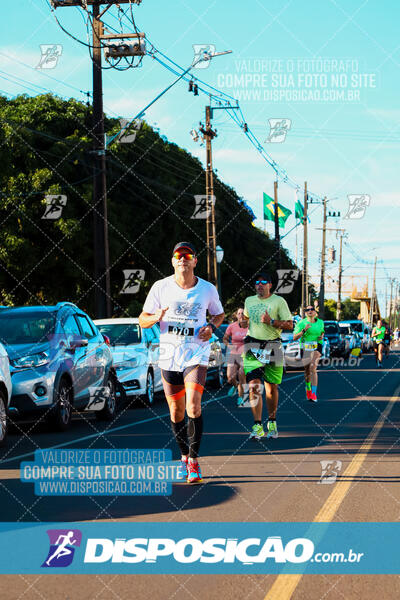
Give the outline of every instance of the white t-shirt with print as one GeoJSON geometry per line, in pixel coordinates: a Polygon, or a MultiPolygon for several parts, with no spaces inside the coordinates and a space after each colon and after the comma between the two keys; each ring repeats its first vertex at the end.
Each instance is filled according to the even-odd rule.
{"type": "Polygon", "coordinates": [[[216,287],[210,283],[198,277],[195,287],[184,289],[178,286],[173,275],[153,283],[142,310],[153,315],[159,309],[169,307],[160,323],[160,355],[158,365],[164,370],[177,371],[182,372],[187,366],[198,365],[208,365],[210,350],[210,341],[205,342],[199,339],[198,335],[199,329],[207,324],[206,314],[216,315],[224,312],[216,287]]]}

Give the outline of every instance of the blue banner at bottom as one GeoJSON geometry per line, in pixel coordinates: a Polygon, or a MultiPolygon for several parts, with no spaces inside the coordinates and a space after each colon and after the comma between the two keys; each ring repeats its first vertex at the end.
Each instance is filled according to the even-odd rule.
{"type": "Polygon", "coordinates": [[[208,574],[400,574],[398,543],[400,536],[400,523],[175,523],[101,522],[65,523],[0,523],[0,574],[13,574],[66,573],[73,574],[173,574],[187,573],[208,574]]]}

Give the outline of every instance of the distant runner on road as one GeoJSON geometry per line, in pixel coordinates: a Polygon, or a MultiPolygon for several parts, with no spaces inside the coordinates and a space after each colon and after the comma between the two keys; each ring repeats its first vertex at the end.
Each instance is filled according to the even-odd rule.
{"type": "Polygon", "coordinates": [[[237,391],[238,397],[237,405],[240,406],[244,403],[244,386],[246,383],[246,379],[243,368],[243,342],[248,332],[248,324],[247,320],[244,316],[244,308],[238,308],[236,312],[236,320],[227,327],[225,334],[223,338],[223,342],[227,347],[230,343],[229,352],[227,355],[228,362],[227,367],[227,378],[232,387],[228,392],[228,395],[234,395],[237,391]]]}
{"type": "Polygon", "coordinates": [[[159,365],[161,369],[164,391],[169,406],[172,430],[181,453],[181,467],[182,479],[186,478],[189,483],[196,483],[202,480],[198,457],[203,428],[203,421],[201,411],[201,401],[205,383],[210,351],[210,337],[224,320],[224,314],[216,286],[196,276],[194,270],[197,264],[197,258],[194,246],[188,242],[180,242],[174,246],[172,255],[173,275],[155,282],[149,292],[139,319],[140,326],[144,328],[152,327],[155,323],[160,322],[160,352],[159,365]],[[206,318],[207,310],[212,317],[208,323],[206,318]],[[188,419],[185,423],[185,409],[188,419]]]}
{"type": "Polygon", "coordinates": [[[302,353],[302,359],[304,362],[306,396],[309,401],[317,402],[317,393],[318,377],[317,373],[318,363],[322,354],[322,342],[324,335],[324,321],[318,317],[314,306],[308,305],[305,309],[306,317],[297,323],[294,330],[293,341],[300,340],[300,345],[302,353]]]}
{"type": "Polygon", "coordinates": [[[275,294],[271,294],[272,283],[269,274],[259,273],[254,280],[256,295],[246,298],[245,302],[244,315],[249,321],[249,333],[245,340],[244,369],[246,376],[246,381],[249,385],[250,402],[254,419],[254,424],[250,434],[250,438],[261,439],[265,434],[262,423],[262,381],[265,388],[268,417],[266,437],[278,438],[276,419],[278,403],[278,385],[282,382],[283,368],[283,356],[282,345],[280,337],[282,330],[292,330],[293,326],[292,316],[285,299],[275,294]]]}
{"type": "Polygon", "coordinates": [[[376,325],[373,329],[371,336],[375,345],[373,345],[378,368],[382,368],[383,348],[386,329],[381,320],[378,320],[376,325]]]}
{"type": "Polygon", "coordinates": [[[391,331],[386,321],[381,322],[385,326],[384,347],[385,356],[386,358],[389,356],[391,341],[391,331]]]}

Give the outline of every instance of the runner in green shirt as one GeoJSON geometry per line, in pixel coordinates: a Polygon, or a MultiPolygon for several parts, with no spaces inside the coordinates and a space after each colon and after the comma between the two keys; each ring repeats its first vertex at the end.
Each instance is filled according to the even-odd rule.
{"type": "Polygon", "coordinates": [[[306,317],[297,323],[294,330],[293,341],[300,340],[300,344],[304,362],[306,394],[307,399],[313,402],[317,402],[317,393],[318,377],[317,370],[319,361],[322,353],[322,341],[324,334],[324,321],[318,318],[315,308],[310,305],[305,308],[306,317]]]}
{"type": "Polygon", "coordinates": [[[249,330],[245,342],[243,358],[243,366],[249,388],[250,405],[253,413],[254,424],[249,437],[257,439],[263,438],[265,434],[262,424],[262,407],[263,381],[265,386],[268,417],[266,437],[278,438],[278,432],[276,424],[276,415],[278,404],[278,385],[282,382],[283,366],[283,354],[280,336],[283,329],[292,330],[293,326],[292,315],[284,298],[271,293],[272,284],[270,276],[265,273],[259,273],[255,279],[256,295],[245,299],[244,316],[249,320],[249,330]]]}
{"type": "Polygon", "coordinates": [[[378,368],[382,368],[382,363],[384,342],[386,327],[383,325],[381,320],[378,320],[376,325],[373,329],[371,336],[374,342],[374,350],[378,368]]]}

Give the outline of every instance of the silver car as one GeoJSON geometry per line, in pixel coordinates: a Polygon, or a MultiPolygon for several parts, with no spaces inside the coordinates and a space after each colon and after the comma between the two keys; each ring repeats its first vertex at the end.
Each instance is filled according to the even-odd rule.
{"type": "Polygon", "coordinates": [[[72,409],[78,410],[95,410],[98,419],[112,420],[116,412],[115,388],[116,380],[112,364],[112,354],[104,339],[88,316],[75,305],[68,302],[61,302],[53,306],[37,306],[6,308],[0,309],[0,340],[4,345],[9,356],[12,385],[12,396],[9,408],[10,414],[16,417],[41,415],[47,417],[59,431],[66,430],[70,425],[72,409]]]}
{"type": "Polygon", "coordinates": [[[8,407],[11,399],[12,387],[9,364],[9,359],[6,351],[3,345],[0,342],[0,446],[4,446],[7,437],[8,421],[8,407]]]}

